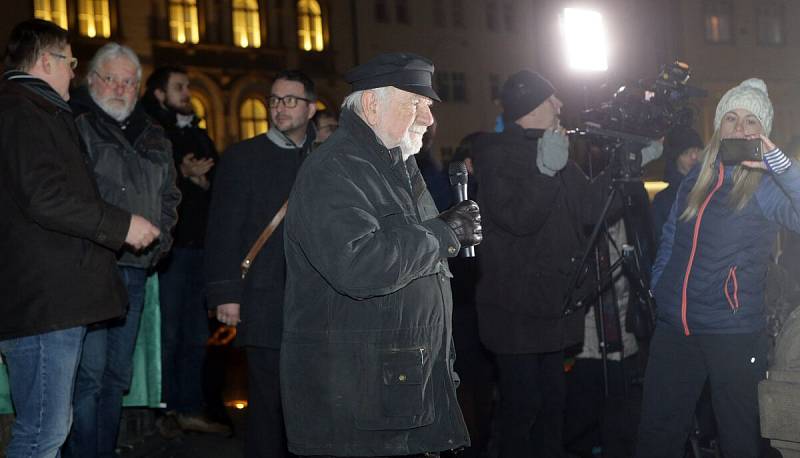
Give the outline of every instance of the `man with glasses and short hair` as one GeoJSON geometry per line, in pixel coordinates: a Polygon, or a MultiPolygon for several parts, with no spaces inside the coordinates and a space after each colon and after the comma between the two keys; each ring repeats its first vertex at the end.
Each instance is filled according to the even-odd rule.
{"type": "Polygon", "coordinates": [[[238,328],[237,343],[246,347],[249,379],[247,432],[245,443],[245,456],[279,458],[287,455],[281,407],[278,370],[282,325],[282,309],[285,275],[283,247],[283,225],[279,226],[260,251],[246,278],[242,278],[240,264],[253,244],[287,199],[296,175],[314,140],[314,128],[309,124],[316,111],[314,83],[300,71],[283,71],[276,76],[269,95],[270,128],[267,133],[233,145],[223,154],[216,171],[206,239],[206,282],[209,307],[215,309],[219,321],[238,328]]]}
{"type": "Polygon", "coordinates": [[[125,249],[118,252],[117,267],[128,291],[128,307],[126,316],[93,326],[87,332],[77,376],[74,403],[74,425],[65,450],[74,458],[84,458],[112,456],[116,447],[123,395],[129,388],[132,375],[132,358],[145,298],[145,288],[148,272],[170,249],[172,241],[171,231],[176,222],[180,193],[177,188],[170,144],[160,126],[153,122],[137,103],[141,69],[137,55],[129,48],[112,42],[101,47],[90,62],[85,86],[74,92],[71,103],[79,133],[87,150],[87,155],[97,180],[100,193],[104,200],[132,212],[141,214],[158,225],[162,236],[146,250],[125,249]]]}
{"type": "Polygon", "coordinates": [[[32,18],[15,26],[8,40],[5,62],[6,70],[0,83],[0,211],[3,215],[0,231],[0,278],[0,350],[9,370],[11,394],[16,414],[11,440],[5,451],[8,458],[57,456],[70,428],[75,374],[87,325],[123,315],[125,308],[125,288],[115,267],[115,253],[126,245],[135,250],[146,249],[159,235],[159,229],[143,218],[103,201],[85,159],[69,105],[69,85],[77,60],[72,56],[67,32],[51,22],[32,18]]]}

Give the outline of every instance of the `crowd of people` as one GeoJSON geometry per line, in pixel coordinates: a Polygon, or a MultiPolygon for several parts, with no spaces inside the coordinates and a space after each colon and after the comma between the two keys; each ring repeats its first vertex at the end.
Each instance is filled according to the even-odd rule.
{"type": "Polygon", "coordinates": [[[38,18],[17,24],[9,38],[0,92],[0,203],[6,216],[0,225],[1,277],[0,353],[7,366],[16,416],[7,457],[115,457],[124,395],[131,383],[133,354],[149,275],[159,275],[164,409],[158,417],[160,432],[190,431],[230,434],[230,426],[211,413],[203,383],[210,319],[237,329],[236,344],[245,348],[249,382],[245,457],[320,456],[447,456],[455,451],[469,457],[683,457],[703,388],[708,385],[722,454],[727,458],[761,456],[756,384],[765,377],[767,361],[764,290],[772,243],[780,228],[800,232],[800,169],[769,139],[774,113],[764,81],[749,78],[720,99],[709,144],[685,126],[634,148],[638,168],[665,155],[668,186],[650,203],[641,182],[619,179],[610,150],[599,141],[574,141],[559,123],[562,103],[552,82],[527,69],[510,76],[501,89],[502,129],[468,135],[455,155],[469,170],[469,198],[459,201],[451,193],[440,157],[435,154],[433,61],[412,53],[383,53],[344,74],[352,89],[339,110],[317,111],[315,83],[299,70],[278,71],[268,95],[270,130],[218,152],[192,110],[188,71],[174,66],[159,67],[147,78],[141,99],[142,66],[134,50],[114,42],[101,46],[87,66],[84,84],[71,86],[77,64],[65,30],[38,18]],[[759,142],[764,159],[729,163],[720,152],[731,138],[759,142]],[[459,257],[461,250],[477,245],[478,258],[459,257]],[[629,400],[641,391],[641,411],[629,400]]]}

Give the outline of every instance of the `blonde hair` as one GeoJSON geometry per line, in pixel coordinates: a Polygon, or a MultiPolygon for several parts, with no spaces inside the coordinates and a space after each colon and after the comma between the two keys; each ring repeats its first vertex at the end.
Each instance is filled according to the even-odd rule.
{"type": "MultiPolygon", "coordinates": [[[[717,128],[708,144],[703,151],[702,165],[697,179],[689,194],[686,207],[680,217],[682,221],[687,221],[697,216],[699,209],[712,190],[718,171],[716,163],[721,141],[720,130],[717,128]]],[[[740,165],[735,168],[733,175],[734,186],[728,197],[728,205],[737,212],[742,210],[747,204],[758,187],[765,173],[762,169],[749,168],[740,165]]]]}

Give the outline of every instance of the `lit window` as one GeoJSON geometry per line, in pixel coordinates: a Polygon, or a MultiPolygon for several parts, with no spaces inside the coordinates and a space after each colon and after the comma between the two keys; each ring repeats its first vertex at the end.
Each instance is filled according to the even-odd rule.
{"type": "Polygon", "coordinates": [[[35,18],[46,20],[54,23],[66,30],[68,27],[66,0],[34,0],[34,14],[35,18]]]}
{"type": "Polygon", "coordinates": [[[233,25],[234,43],[241,47],[260,47],[261,43],[261,37],[259,11],[257,0],[233,0],[233,25]]]}
{"type": "Polygon", "coordinates": [[[180,43],[199,43],[198,13],[197,0],[170,0],[169,9],[169,23],[171,40],[180,43]]]}
{"type": "Polygon", "coordinates": [[[785,12],[784,6],[782,2],[772,1],[767,1],[757,6],[757,14],[758,40],[759,44],[776,46],[784,44],[784,23],[783,19],[785,12]]]}
{"type": "Polygon", "coordinates": [[[322,51],[324,48],[324,39],[321,9],[319,3],[315,0],[300,0],[297,5],[298,15],[298,36],[300,48],[306,51],[322,51]]]}
{"type": "Polygon", "coordinates": [[[444,72],[438,71],[435,73],[436,81],[436,92],[443,102],[467,102],[467,97],[466,78],[464,72],[444,72]]]}
{"type": "Polygon", "coordinates": [[[206,106],[200,98],[193,94],[190,98],[190,102],[194,112],[195,117],[198,119],[198,125],[199,127],[208,131],[208,122],[207,111],[206,106]]]}
{"type": "Polygon", "coordinates": [[[108,38],[111,34],[109,0],[80,0],[78,4],[78,21],[80,34],[91,38],[98,37],[108,38]]]}
{"type": "Polygon", "coordinates": [[[732,6],[730,0],[706,0],[705,5],[705,36],[707,41],[714,43],[727,43],[732,41],[732,6]]]}
{"type": "Polygon", "coordinates": [[[242,140],[254,137],[255,136],[267,132],[268,128],[267,108],[264,102],[259,99],[253,98],[248,98],[242,104],[240,108],[240,135],[242,140]]]}

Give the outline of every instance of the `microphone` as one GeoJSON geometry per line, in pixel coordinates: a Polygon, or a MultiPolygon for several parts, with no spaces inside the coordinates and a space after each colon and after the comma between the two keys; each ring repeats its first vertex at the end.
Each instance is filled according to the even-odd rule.
{"type": "MultiPolygon", "coordinates": [[[[466,164],[462,161],[452,161],[449,166],[449,180],[453,190],[456,201],[458,203],[468,199],[467,185],[468,181],[468,174],[466,164]]],[[[475,257],[474,245],[462,248],[461,253],[461,257],[475,257]]]]}

